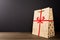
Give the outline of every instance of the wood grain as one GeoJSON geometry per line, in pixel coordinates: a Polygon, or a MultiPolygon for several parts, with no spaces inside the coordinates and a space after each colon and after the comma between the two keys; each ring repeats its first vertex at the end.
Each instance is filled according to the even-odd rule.
{"type": "Polygon", "coordinates": [[[31,32],[0,32],[0,40],[60,40],[60,32],[55,34],[57,35],[56,36],[52,38],[47,39],[42,37],[39,37],[34,35],[33,36],[31,32]]]}

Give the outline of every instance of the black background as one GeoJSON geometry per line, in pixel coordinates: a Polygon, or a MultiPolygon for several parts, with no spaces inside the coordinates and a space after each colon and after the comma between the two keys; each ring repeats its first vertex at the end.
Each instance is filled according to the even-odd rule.
{"type": "Polygon", "coordinates": [[[60,16],[59,4],[58,6],[59,2],[60,1],[54,0],[0,0],[0,32],[31,32],[32,30],[32,23],[34,12],[34,10],[43,8],[48,7],[48,6],[53,8],[54,18],[55,23],[54,21],[55,29],[55,31],[58,32],[60,32],[59,28],[60,30],[60,24],[59,26],[60,22],[59,19],[60,21],[59,14],[60,16]]]}

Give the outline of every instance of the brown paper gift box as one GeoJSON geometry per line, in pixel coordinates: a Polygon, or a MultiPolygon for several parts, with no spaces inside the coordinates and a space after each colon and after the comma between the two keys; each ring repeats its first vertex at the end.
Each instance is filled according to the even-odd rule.
{"type": "Polygon", "coordinates": [[[48,7],[47,8],[36,10],[35,9],[34,13],[33,26],[32,30],[32,34],[35,35],[39,36],[40,37],[49,38],[55,36],[54,25],[53,16],[53,12],[52,8],[48,7]]]}

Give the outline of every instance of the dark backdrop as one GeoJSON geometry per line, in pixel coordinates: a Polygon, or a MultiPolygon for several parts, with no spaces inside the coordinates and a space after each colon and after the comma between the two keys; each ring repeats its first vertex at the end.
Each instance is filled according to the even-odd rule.
{"type": "Polygon", "coordinates": [[[50,0],[0,0],[0,31],[3,32],[7,31],[7,32],[11,31],[9,32],[31,32],[32,30],[32,22],[33,18],[34,10],[44,8],[49,6],[53,8],[54,18],[55,24],[54,22],[55,28],[56,33],[57,32],[60,31],[59,29],[60,29],[59,25],[60,27],[59,23],[60,23],[59,19],[60,21],[59,16],[59,12],[60,14],[59,10],[59,6],[57,5],[58,3],[58,1],[54,0],[56,1],[50,0]]]}

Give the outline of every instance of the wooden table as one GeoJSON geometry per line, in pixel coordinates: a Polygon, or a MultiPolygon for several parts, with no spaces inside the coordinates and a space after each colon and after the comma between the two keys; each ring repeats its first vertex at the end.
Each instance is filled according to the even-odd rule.
{"type": "Polygon", "coordinates": [[[0,32],[0,40],[60,40],[60,32],[56,33],[56,36],[52,38],[47,39],[45,38],[40,37],[33,35],[29,32],[0,32]]]}

